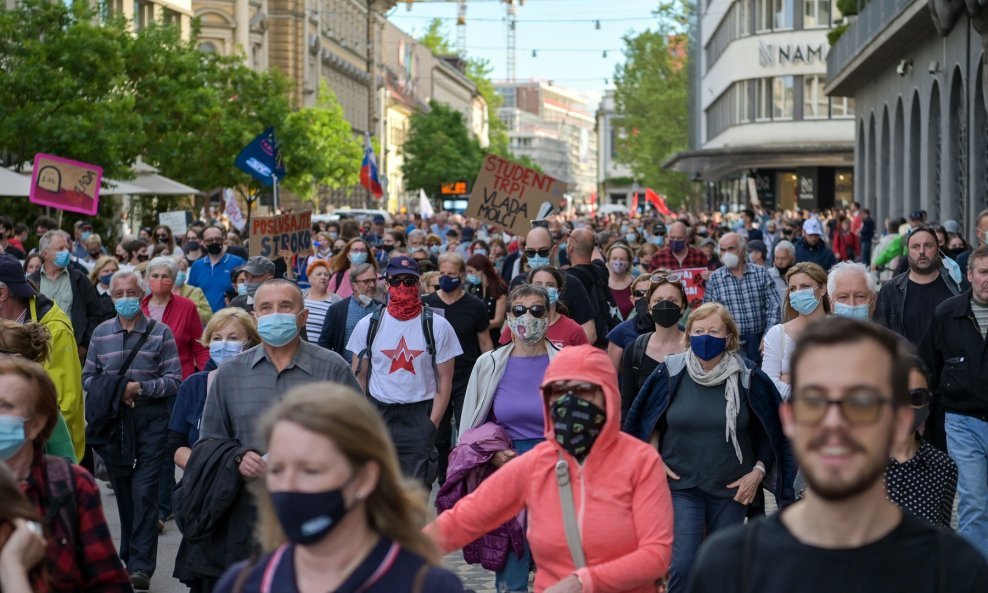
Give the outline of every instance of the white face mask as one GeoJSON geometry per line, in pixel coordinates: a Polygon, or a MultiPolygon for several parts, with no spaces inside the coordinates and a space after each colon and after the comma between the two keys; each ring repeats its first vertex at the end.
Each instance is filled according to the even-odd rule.
{"type": "Polygon", "coordinates": [[[733,253],[724,253],[721,257],[722,262],[727,268],[732,269],[736,269],[740,262],[739,256],[733,253]]]}

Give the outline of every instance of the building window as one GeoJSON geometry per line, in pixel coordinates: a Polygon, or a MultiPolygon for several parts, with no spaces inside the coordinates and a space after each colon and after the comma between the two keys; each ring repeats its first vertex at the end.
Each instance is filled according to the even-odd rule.
{"type": "Polygon", "coordinates": [[[803,115],[804,119],[827,118],[829,115],[829,101],[827,96],[823,93],[824,81],[824,76],[812,76],[808,75],[804,77],[804,83],[803,98],[804,102],[803,115]]]}
{"type": "Polygon", "coordinates": [[[792,29],[794,25],[794,9],[793,11],[794,0],[774,0],[774,12],[773,29],[778,30],[792,29]]]}
{"type": "Polygon", "coordinates": [[[756,0],[757,4],[756,25],[756,32],[767,31],[772,30],[773,26],[774,3],[778,0],[756,0]]]}
{"type": "Polygon", "coordinates": [[[757,105],[756,119],[760,121],[770,120],[772,117],[772,83],[773,79],[769,78],[765,78],[756,80],[756,107],[757,105]]]}
{"type": "Polygon", "coordinates": [[[198,50],[204,53],[218,53],[216,45],[211,42],[205,41],[200,43],[197,47],[198,50]]]}
{"type": "Polygon", "coordinates": [[[850,117],[854,117],[854,98],[846,97],[833,97],[831,100],[831,117],[835,118],[850,117]]]}
{"type": "Polygon", "coordinates": [[[803,23],[804,29],[823,28],[829,28],[831,25],[831,9],[833,0],[803,0],[804,14],[803,23]]]}
{"type": "Polygon", "coordinates": [[[773,107],[772,118],[776,120],[793,119],[794,95],[794,76],[783,76],[772,79],[772,101],[773,107]]]}
{"type": "Polygon", "coordinates": [[[180,21],[181,17],[180,13],[165,7],[162,11],[162,20],[165,25],[174,26],[180,26],[180,21]]]}
{"type": "Polygon", "coordinates": [[[735,116],[734,121],[738,123],[746,123],[751,121],[749,106],[749,81],[739,81],[734,84],[735,102],[735,116]]]}
{"type": "Polygon", "coordinates": [[[151,25],[154,21],[153,4],[142,0],[135,0],[134,5],[134,13],[133,22],[135,31],[140,31],[151,25]]]}
{"type": "Polygon", "coordinates": [[[738,0],[734,6],[736,13],[736,28],[738,37],[747,36],[751,34],[751,20],[752,0],[738,0]]]}

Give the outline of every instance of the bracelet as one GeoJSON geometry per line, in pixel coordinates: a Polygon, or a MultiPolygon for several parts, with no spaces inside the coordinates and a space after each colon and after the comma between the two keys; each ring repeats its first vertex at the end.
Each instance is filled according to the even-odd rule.
{"type": "Polygon", "coordinates": [[[767,473],[765,466],[759,461],[754,465],[754,469],[760,471],[764,477],[767,473]]]}

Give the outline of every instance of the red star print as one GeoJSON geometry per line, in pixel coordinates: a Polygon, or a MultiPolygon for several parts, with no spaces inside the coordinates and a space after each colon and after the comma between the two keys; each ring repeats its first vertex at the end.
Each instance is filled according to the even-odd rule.
{"type": "Polygon", "coordinates": [[[392,374],[398,370],[403,369],[415,374],[413,363],[414,359],[421,355],[425,351],[421,350],[415,350],[408,348],[404,337],[402,337],[395,349],[382,349],[381,352],[392,359],[392,363],[388,374],[392,374]]]}

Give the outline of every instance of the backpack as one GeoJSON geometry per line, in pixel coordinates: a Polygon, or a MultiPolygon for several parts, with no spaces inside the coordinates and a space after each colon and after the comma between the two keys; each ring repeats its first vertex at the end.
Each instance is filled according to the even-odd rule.
{"type": "Polygon", "coordinates": [[[566,271],[577,277],[583,286],[587,289],[588,295],[595,309],[595,327],[597,338],[594,346],[605,347],[607,343],[606,337],[607,333],[621,322],[620,313],[616,313],[618,309],[608,286],[608,275],[606,270],[596,264],[589,264],[592,270],[582,266],[573,266],[566,271]]]}
{"type": "Polygon", "coordinates": [[[55,533],[53,528],[56,518],[64,525],[65,532],[72,541],[58,541],[59,548],[71,546],[75,553],[75,557],[81,568],[84,557],[81,539],[78,532],[79,520],[78,510],[75,501],[75,487],[71,467],[71,463],[63,458],[45,455],[45,470],[48,505],[43,521],[50,537],[55,533]]]}
{"type": "Polygon", "coordinates": [[[640,391],[645,379],[640,376],[640,369],[646,352],[648,341],[655,332],[646,332],[638,336],[633,343],[632,348],[632,356],[631,361],[632,377],[636,382],[636,391],[640,391]]]}
{"type": "MultiPolygon", "coordinates": [[[[420,316],[427,347],[427,351],[430,357],[435,379],[438,383],[439,377],[436,359],[436,348],[433,327],[433,312],[430,306],[423,303],[423,308],[420,316]]],[[[378,331],[385,307],[380,307],[371,315],[365,347],[359,354],[358,373],[362,372],[364,360],[372,361],[372,345],[378,331]]],[[[365,394],[369,396],[370,377],[373,366],[372,362],[368,362],[367,374],[365,384],[365,394]]]]}

